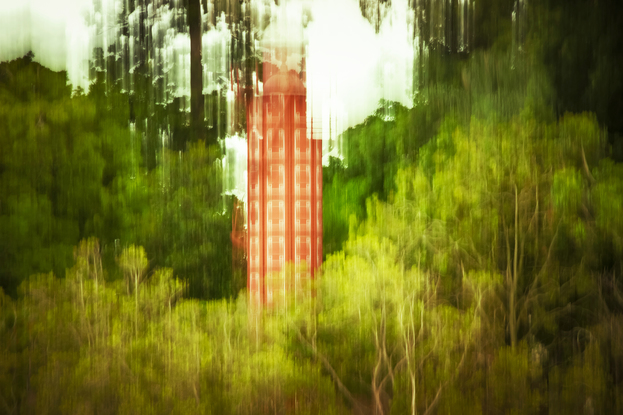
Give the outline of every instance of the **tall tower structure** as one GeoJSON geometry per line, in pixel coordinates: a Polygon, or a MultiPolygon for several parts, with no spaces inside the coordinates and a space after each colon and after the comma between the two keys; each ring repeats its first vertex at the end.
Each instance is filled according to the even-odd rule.
{"type": "Polygon", "coordinates": [[[247,281],[251,307],[279,308],[285,304],[286,295],[301,293],[321,264],[322,256],[322,142],[314,138],[307,124],[307,114],[304,58],[299,45],[301,72],[287,68],[288,47],[273,46],[264,53],[263,82],[263,91],[252,98],[247,106],[248,182],[248,211],[247,281]],[[270,61],[275,55],[282,62],[279,71],[270,61]]]}

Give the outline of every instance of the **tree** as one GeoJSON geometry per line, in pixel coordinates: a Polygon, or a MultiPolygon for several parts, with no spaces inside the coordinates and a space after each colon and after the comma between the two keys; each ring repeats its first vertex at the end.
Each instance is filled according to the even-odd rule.
{"type": "Polygon", "coordinates": [[[126,213],[123,204],[114,206],[118,185],[136,173],[140,164],[140,150],[133,147],[126,119],[119,119],[123,114],[123,105],[119,104],[119,93],[111,89],[108,96],[115,105],[109,109],[103,102],[101,84],[95,84],[87,96],[78,90],[72,95],[64,73],[51,71],[26,58],[0,63],[0,146],[3,150],[0,155],[0,223],[0,232],[11,237],[0,241],[0,258],[5,266],[0,271],[1,284],[10,295],[15,295],[20,282],[32,274],[52,271],[61,276],[72,263],[72,248],[82,238],[97,235],[105,246],[120,238],[122,231],[118,225],[126,213]]]}
{"type": "MultiPolygon", "coordinates": [[[[562,249],[579,249],[586,241],[585,237],[591,218],[584,201],[587,196],[590,172],[584,166],[585,154],[598,154],[603,141],[594,119],[586,116],[567,116],[556,129],[529,122],[517,120],[508,124],[488,125],[473,119],[468,134],[459,129],[439,134],[435,147],[423,149],[420,169],[407,171],[398,176],[397,214],[415,222],[413,229],[399,236],[412,261],[420,261],[447,276],[447,290],[455,290],[465,270],[480,269],[505,276],[503,300],[505,307],[509,343],[514,348],[522,335],[544,329],[536,315],[560,301],[565,302],[571,299],[568,289],[580,279],[590,286],[589,275],[577,268],[560,281],[556,275],[562,271],[557,262],[562,249]],[[547,307],[543,301],[543,294],[553,289],[560,296],[547,307]]],[[[566,264],[577,267],[582,262],[580,256],[574,261],[566,264]]]]}
{"type": "Polygon", "coordinates": [[[407,269],[396,247],[390,240],[378,236],[373,233],[352,235],[343,251],[330,256],[325,264],[319,292],[319,305],[315,318],[316,324],[306,324],[295,326],[297,337],[324,366],[344,398],[356,413],[371,411],[382,414],[395,410],[394,405],[406,412],[432,412],[438,405],[443,391],[455,381],[464,368],[476,325],[473,310],[460,310],[443,303],[439,296],[439,280],[435,275],[426,273],[417,268],[407,269]]]}

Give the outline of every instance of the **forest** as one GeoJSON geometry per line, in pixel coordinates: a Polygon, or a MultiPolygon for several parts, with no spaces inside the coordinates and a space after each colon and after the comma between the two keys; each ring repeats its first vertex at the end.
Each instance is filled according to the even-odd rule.
{"type": "Polygon", "coordinates": [[[623,30],[623,7],[618,1],[548,0],[530,2],[520,47],[512,25],[513,0],[482,0],[477,9],[473,48],[467,54],[431,44],[426,73],[411,108],[385,100],[364,122],[343,132],[345,158],[332,158],[323,171],[323,266],[313,282],[313,296],[288,302],[280,312],[249,313],[245,270],[232,265],[232,198],[223,194],[223,150],[216,124],[227,116],[225,98],[216,92],[205,98],[215,121],[198,140],[179,101],[153,108],[150,74],[138,67],[133,96],[103,72],[96,73],[88,91],[71,87],[65,71],[55,72],[37,63],[34,54],[0,64],[0,414],[586,414],[623,414],[623,30]]]}

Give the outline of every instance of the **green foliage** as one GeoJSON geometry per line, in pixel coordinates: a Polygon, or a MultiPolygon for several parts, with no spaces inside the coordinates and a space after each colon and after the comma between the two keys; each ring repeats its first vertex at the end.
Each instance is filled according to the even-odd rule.
{"type": "Polygon", "coordinates": [[[321,307],[317,316],[315,353],[322,356],[325,361],[334,362],[334,380],[339,379],[350,392],[350,403],[356,408],[370,406],[381,413],[396,409],[424,411],[438,404],[433,398],[460,376],[464,368],[465,356],[472,343],[478,325],[473,313],[466,313],[439,301],[439,279],[416,268],[407,271],[396,247],[390,240],[368,233],[362,236],[351,235],[344,252],[333,255],[327,259],[321,284],[321,307]]]}
{"type": "Polygon", "coordinates": [[[412,109],[387,101],[362,124],[344,132],[345,163],[335,159],[324,169],[323,218],[325,264],[304,301],[285,299],[288,306],[259,314],[249,309],[231,274],[230,216],[221,197],[222,170],[215,141],[226,118],[224,98],[215,93],[207,97],[206,141],[191,142],[187,118],[178,99],[166,107],[153,104],[153,86],[143,66],[136,70],[134,95],[122,94],[113,73],[99,74],[87,94],[66,84],[66,74],[52,72],[31,61],[32,55],[0,65],[0,236],[0,282],[0,412],[5,413],[470,413],[621,413],[623,406],[623,288],[620,276],[623,251],[623,169],[606,155],[621,156],[612,132],[620,132],[620,54],[617,48],[618,4],[551,0],[528,6],[528,31],[523,39],[514,39],[510,18],[514,2],[486,0],[476,4],[474,46],[469,56],[454,55],[436,44],[429,49],[412,109]],[[206,301],[184,296],[230,299],[206,301]],[[611,153],[603,130],[608,127],[611,153]]]}
{"type": "MultiPolygon", "coordinates": [[[[259,343],[253,335],[258,328],[248,314],[244,296],[236,302],[186,300],[182,298],[183,285],[169,269],[158,269],[138,282],[140,288],[128,295],[122,281],[106,282],[97,239],[81,241],[75,252],[76,263],[63,280],[49,274],[34,275],[20,286],[20,297],[14,303],[0,291],[0,335],[3,354],[0,376],[2,402],[8,412],[56,414],[83,412],[90,413],[185,413],[189,412],[251,414],[265,411],[315,413],[345,413],[336,400],[329,380],[322,376],[316,364],[297,360],[283,348],[283,335],[269,327],[281,324],[276,316],[265,316],[265,339],[259,343]]],[[[119,256],[120,267],[132,272],[146,267],[143,247],[129,247],[119,256]]]]}
{"type": "Polygon", "coordinates": [[[133,156],[128,147],[127,135],[116,119],[106,112],[96,114],[97,105],[93,96],[77,93],[72,97],[64,73],[55,73],[24,58],[0,65],[3,76],[0,82],[0,139],[0,200],[0,226],[4,234],[13,236],[3,239],[0,258],[5,265],[0,273],[1,284],[13,295],[19,282],[32,273],[53,271],[62,275],[71,262],[71,247],[82,237],[95,234],[103,235],[106,229],[110,229],[109,202],[111,191],[110,182],[117,176],[123,176],[131,166],[123,160],[133,156]]]}
{"type": "MultiPolygon", "coordinates": [[[[111,268],[123,245],[143,244],[152,254],[151,262],[154,267],[171,267],[190,282],[190,292],[193,296],[214,298],[232,295],[240,288],[231,284],[230,213],[224,213],[221,195],[221,171],[218,151],[199,142],[185,147],[185,142],[174,144],[184,150],[171,151],[162,148],[162,123],[181,115],[160,113],[150,118],[154,125],[143,122],[148,113],[143,101],[134,102],[115,85],[105,85],[100,78],[91,86],[88,96],[78,90],[72,95],[64,73],[55,73],[25,58],[0,64],[0,151],[0,231],[11,238],[0,238],[0,284],[13,296],[20,282],[32,274],[51,271],[62,276],[72,261],[72,248],[80,239],[94,236],[100,238],[104,263],[111,268]],[[130,111],[138,111],[142,119],[128,125],[130,111]],[[156,150],[148,146],[154,136],[160,141],[156,150]],[[143,160],[143,156],[152,157],[154,164],[143,160]]],[[[109,277],[114,279],[122,276],[114,270],[109,277]]]]}
{"type": "Polygon", "coordinates": [[[610,159],[603,159],[594,173],[597,183],[592,192],[595,201],[597,224],[600,230],[612,241],[617,257],[623,254],[623,230],[620,218],[620,214],[623,210],[623,165],[613,163],[610,159]]]}
{"type": "MultiPolygon", "coordinates": [[[[552,104],[555,98],[548,73],[541,63],[533,58],[534,53],[532,44],[525,45],[525,51],[518,53],[500,38],[494,49],[474,51],[467,61],[446,55],[440,50],[432,48],[423,63],[428,79],[418,90],[411,109],[404,108],[399,103],[380,101],[378,110],[361,124],[343,133],[346,170],[338,174],[335,167],[325,168],[324,174],[330,178],[325,181],[325,209],[333,209],[332,204],[341,202],[342,217],[337,220],[330,210],[328,216],[330,225],[326,230],[337,230],[335,238],[331,232],[325,240],[325,252],[333,252],[345,239],[345,230],[349,225],[350,212],[358,215],[365,198],[376,194],[381,200],[390,201],[396,192],[395,179],[399,170],[418,164],[430,179],[435,169],[440,169],[456,149],[453,135],[458,128],[464,131],[472,129],[472,118],[499,123],[516,123],[521,117],[530,128],[535,123],[551,123],[554,119],[552,104]],[[356,199],[333,201],[333,181],[336,174],[347,183],[354,181],[361,193],[356,199]]],[[[510,3],[501,8],[484,12],[490,18],[508,7],[510,3]]],[[[585,138],[588,147],[599,144],[589,141],[602,136],[593,132],[593,136],[585,138]]],[[[510,147],[505,149],[505,156],[510,155],[514,149],[510,147]]],[[[525,132],[525,141],[531,141],[530,132],[525,132]]],[[[569,126],[568,131],[575,131],[574,126],[569,126]]],[[[508,29],[500,29],[502,34],[508,29]]]]}
{"type": "Polygon", "coordinates": [[[516,350],[506,347],[499,349],[489,373],[490,380],[492,384],[491,396],[489,404],[498,411],[505,413],[538,413],[543,399],[538,388],[533,387],[540,381],[541,372],[538,362],[532,361],[530,351],[524,342],[516,350]]]}
{"type": "Polygon", "coordinates": [[[362,220],[365,214],[363,207],[366,195],[369,195],[370,180],[364,177],[346,178],[346,170],[339,159],[331,158],[329,167],[325,168],[323,172],[323,257],[341,249],[343,244],[348,238],[350,220],[362,220]]]}
{"type": "Polygon", "coordinates": [[[555,368],[550,375],[550,399],[555,403],[552,407],[552,413],[561,414],[580,409],[587,413],[604,413],[606,388],[606,380],[602,357],[597,342],[589,344],[584,353],[574,358],[572,364],[565,370],[561,368],[555,368]]]}
{"type": "Polygon", "coordinates": [[[544,65],[554,90],[554,106],[558,116],[567,111],[575,112],[588,111],[595,113],[600,123],[608,128],[610,142],[617,150],[614,155],[619,162],[622,156],[620,138],[623,127],[622,119],[619,115],[623,106],[623,85],[619,72],[623,58],[618,49],[621,42],[621,32],[615,29],[622,25],[621,3],[616,1],[608,1],[597,3],[578,1],[571,4],[558,0],[550,0],[529,6],[529,20],[531,24],[531,43],[533,44],[534,58],[544,65]]]}
{"type": "MultiPolygon", "coordinates": [[[[507,121],[497,115],[484,119],[472,118],[467,129],[455,118],[448,118],[439,128],[437,136],[420,149],[417,162],[396,171],[396,193],[387,202],[373,195],[366,203],[366,216],[353,226],[343,252],[328,256],[324,269],[321,303],[317,324],[317,353],[333,363],[336,375],[355,398],[355,404],[400,413],[436,408],[441,411],[536,413],[549,407],[551,411],[568,412],[567,399],[548,388],[547,373],[562,373],[563,390],[583,392],[568,364],[575,359],[589,359],[595,351],[582,343],[573,348],[564,346],[569,330],[581,336],[602,317],[588,311],[609,303],[607,310],[619,310],[620,295],[607,295],[600,299],[595,274],[612,265],[612,256],[604,255],[601,247],[618,246],[617,192],[618,172],[615,164],[604,159],[604,135],[592,114],[566,115],[556,124],[547,124],[525,111],[507,121]],[[473,376],[463,380],[433,358],[439,352],[455,367],[468,367],[473,376]],[[402,358],[412,353],[424,360],[415,360],[414,369],[402,366],[402,358]],[[360,379],[372,379],[368,386],[360,379]]],[[[594,410],[617,403],[603,400],[603,392],[590,392],[594,410]]],[[[603,390],[601,362],[593,375],[597,390],[603,390]]],[[[609,282],[617,294],[621,284],[609,282]]],[[[581,408],[589,401],[585,393],[581,408]]]]}
{"type": "Polygon", "coordinates": [[[152,266],[172,268],[189,281],[189,289],[192,296],[204,298],[220,298],[237,294],[233,290],[231,272],[232,261],[230,236],[231,230],[231,213],[224,209],[221,193],[222,181],[222,169],[217,150],[213,147],[206,147],[202,141],[189,146],[186,152],[163,151],[160,156],[162,160],[158,167],[144,177],[146,192],[142,195],[132,188],[133,194],[143,199],[129,225],[139,224],[128,238],[144,245],[148,252],[153,252],[152,266]]]}

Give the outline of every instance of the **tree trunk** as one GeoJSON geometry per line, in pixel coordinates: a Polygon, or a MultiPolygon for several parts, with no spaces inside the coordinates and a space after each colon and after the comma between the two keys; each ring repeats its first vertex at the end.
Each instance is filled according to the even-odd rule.
{"type": "Polygon", "coordinates": [[[517,336],[518,324],[516,311],[517,284],[518,284],[518,237],[519,232],[518,221],[518,194],[517,187],[515,184],[515,207],[514,230],[514,242],[513,265],[510,294],[510,302],[509,307],[510,311],[510,315],[509,319],[510,327],[511,347],[514,352],[517,342],[517,336]]]}
{"type": "Polygon", "coordinates": [[[191,137],[193,141],[203,139],[204,102],[202,92],[203,88],[202,83],[202,44],[201,9],[200,0],[189,0],[187,15],[189,27],[191,47],[191,61],[190,66],[191,88],[190,106],[191,112],[191,137]]]}

